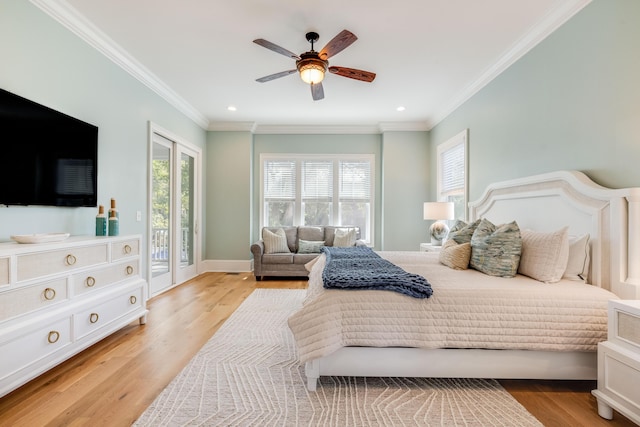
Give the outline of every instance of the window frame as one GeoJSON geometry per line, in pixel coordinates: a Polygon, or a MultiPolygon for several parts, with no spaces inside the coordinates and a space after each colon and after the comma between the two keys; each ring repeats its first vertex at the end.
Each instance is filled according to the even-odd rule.
{"type": "Polygon", "coordinates": [[[454,212],[456,219],[461,219],[466,221],[468,217],[468,181],[469,177],[468,168],[468,128],[467,128],[437,146],[437,192],[436,197],[437,201],[450,201],[449,197],[462,194],[463,198],[463,211],[461,216],[459,212],[454,212]],[[445,192],[443,189],[443,184],[444,166],[442,160],[444,154],[460,146],[461,144],[463,148],[463,172],[464,176],[463,181],[463,188],[445,192]]]}
{"type": "Polygon", "coordinates": [[[331,161],[333,165],[333,187],[331,220],[329,225],[340,226],[340,200],[340,162],[368,162],[370,166],[369,175],[369,199],[368,228],[367,233],[361,233],[368,236],[365,240],[367,244],[371,244],[376,240],[374,235],[375,229],[375,154],[303,154],[281,153],[261,153],[260,156],[259,229],[265,226],[265,161],[295,161],[296,183],[293,222],[293,226],[299,226],[304,224],[302,208],[302,161],[331,161]]]}

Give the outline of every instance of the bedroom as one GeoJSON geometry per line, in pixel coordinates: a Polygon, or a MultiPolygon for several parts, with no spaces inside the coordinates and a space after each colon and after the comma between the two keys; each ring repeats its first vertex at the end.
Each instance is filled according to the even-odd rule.
{"type": "MultiPolygon", "coordinates": [[[[470,199],[475,200],[490,182],[562,169],[584,170],[599,184],[616,188],[640,185],[640,173],[634,163],[640,156],[640,142],[637,132],[640,92],[639,36],[636,26],[629,23],[640,20],[637,1],[594,1],[430,131],[387,131],[381,134],[316,135],[305,138],[305,144],[339,147],[347,141],[378,149],[385,145],[384,191],[376,216],[385,220],[376,223],[377,248],[410,250],[426,239],[426,223],[420,218],[421,204],[435,189],[435,147],[464,128],[470,128],[470,199]],[[399,216],[401,212],[418,212],[408,220],[399,216]],[[422,234],[406,232],[418,229],[422,234]]],[[[101,168],[101,198],[116,197],[123,211],[122,228],[127,233],[145,233],[144,224],[123,212],[146,211],[145,168],[147,153],[147,123],[150,119],[205,150],[206,205],[203,209],[202,267],[213,270],[220,266],[249,261],[248,246],[258,233],[257,214],[250,209],[258,203],[250,188],[256,185],[256,171],[251,171],[250,156],[258,146],[273,147],[279,139],[280,151],[289,151],[297,136],[288,134],[271,135],[240,131],[203,131],[203,129],[27,1],[2,2],[0,49],[3,58],[20,58],[16,61],[3,61],[0,86],[100,125],[102,139],[109,141],[101,168]],[[222,183],[232,181],[239,185],[228,195],[222,183]],[[106,173],[111,164],[119,164],[118,176],[106,173]],[[127,182],[141,182],[139,188],[127,188],[127,182]],[[223,231],[213,225],[230,224],[223,231]]],[[[18,210],[0,209],[0,238],[6,241],[11,234],[65,229],[79,234],[91,229],[94,213],[77,218],[47,208],[18,210]]]]}

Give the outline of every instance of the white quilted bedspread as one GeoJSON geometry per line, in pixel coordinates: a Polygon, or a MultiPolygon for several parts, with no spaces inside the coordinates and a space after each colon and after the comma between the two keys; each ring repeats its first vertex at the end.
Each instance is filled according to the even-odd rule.
{"type": "Polygon", "coordinates": [[[430,299],[417,299],[390,291],[350,290],[327,290],[322,287],[322,272],[325,262],[324,254],[318,258],[309,275],[309,288],[302,308],[291,316],[288,322],[297,343],[300,363],[327,355],[344,346],[448,348],[517,349],[556,351],[595,351],[599,342],[607,339],[607,301],[618,298],[612,293],[591,285],[565,280],[550,285],[520,275],[511,279],[492,277],[471,269],[462,271],[453,270],[439,263],[437,253],[417,252],[378,252],[378,254],[410,272],[423,275],[431,284],[435,292],[430,299]]]}

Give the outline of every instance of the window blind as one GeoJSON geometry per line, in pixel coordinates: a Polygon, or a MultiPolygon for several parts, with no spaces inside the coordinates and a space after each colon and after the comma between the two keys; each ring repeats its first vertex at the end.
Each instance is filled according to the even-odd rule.
{"type": "Polygon", "coordinates": [[[464,190],[465,186],[465,145],[463,141],[442,152],[441,155],[441,193],[445,194],[457,191],[464,190]]]}
{"type": "Polygon", "coordinates": [[[266,200],[273,199],[280,199],[295,200],[296,196],[296,166],[295,161],[266,161],[264,164],[264,196],[266,200]]]}
{"type": "Polygon", "coordinates": [[[339,196],[340,200],[369,200],[371,197],[371,166],[370,162],[364,161],[339,161],[340,172],[339,177],[339,196]]]}
{"type": "Polygon", "coordinates": [[[325,200],[331,200],[333,195],[333,163],[330,161],[302,161],[301,167],[302,169],[302,198],[307,200],[312,199],[325,200]]]}

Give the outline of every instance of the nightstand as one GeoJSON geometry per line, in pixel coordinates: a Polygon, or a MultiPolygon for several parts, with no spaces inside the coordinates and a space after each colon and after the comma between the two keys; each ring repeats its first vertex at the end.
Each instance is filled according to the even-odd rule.
{"type": "Polygon", "coordinates": [[[442,248],[442,246],[435,246],[430,243],[421,243],[420,246],[420,251],[423,252],[440,252],[442,248]]]}
{"type": "Polygon", "coordinates": [[[598,414],[605,419],[613,419],[613,408],[639,425],[640,423],[640,300],[610,300],[608,308],[608,340],[598,344],[598,388],[592,391],[598,402],[598,414]]]}

